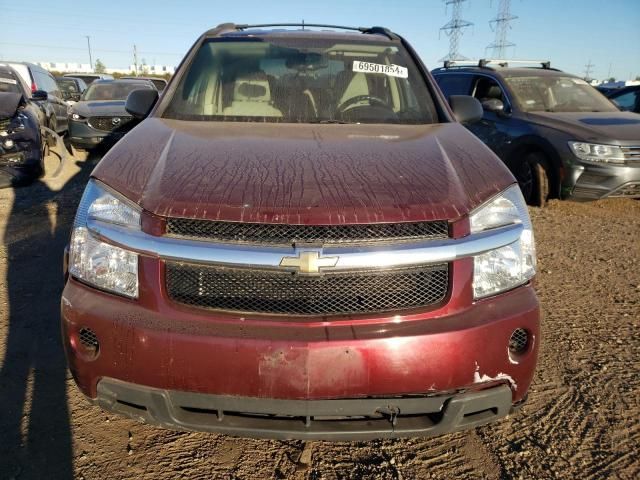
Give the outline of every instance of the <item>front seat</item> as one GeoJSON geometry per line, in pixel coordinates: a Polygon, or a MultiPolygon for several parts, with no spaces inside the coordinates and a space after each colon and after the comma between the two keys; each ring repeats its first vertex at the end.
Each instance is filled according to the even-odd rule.
{"type": "Polygon", "coordinates": [[[235,82],[232,102],[230,106],[223,109],[223,115],[228,116],[245,116],[282,117],[282,112],[273,106],[272,102],[269,82],[267,76],[262,74],[251,74],[250,76],[238,77],[235,82]]]}

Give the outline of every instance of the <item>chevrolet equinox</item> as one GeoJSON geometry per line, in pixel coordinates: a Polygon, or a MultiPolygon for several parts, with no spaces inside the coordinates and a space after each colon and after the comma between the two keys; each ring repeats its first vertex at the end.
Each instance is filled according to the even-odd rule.
{"type": "Polygon", "coordinates": [[[63,337],[70,370],[81,392],[102,408],[162,427],[254,437],[343,440],[434,435],[481,425],[505,417],[524,401],[535,369],[539,340],[539,305],[532,283],[537,265],[532,227],[519,186],[505,165],[461,124],[483,115],[478,101],[468,96],[451,96],[448,105],[420,58],[403,38],[382,27],[356,28],[319,25],[222,25],[203,34],[185,57],[161,98],[151,89],[130,92],[126,104],[129,114],[144,120],[115,145],[94,170],[78,208],[66,257],[66,283],[61,302],[63,337]]]}

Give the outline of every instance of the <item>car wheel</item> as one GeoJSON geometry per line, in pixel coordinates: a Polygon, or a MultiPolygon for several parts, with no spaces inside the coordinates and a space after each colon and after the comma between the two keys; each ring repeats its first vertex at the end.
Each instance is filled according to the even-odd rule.
{"type": "Polygon", "coordinates": [[[541,207],[545,206],[550,194],[549,179],[547,161],[543,155],[534,152],[526,155],[521,163],[519,164],[515,175],[525,200],[529,205],[541,207]]]}

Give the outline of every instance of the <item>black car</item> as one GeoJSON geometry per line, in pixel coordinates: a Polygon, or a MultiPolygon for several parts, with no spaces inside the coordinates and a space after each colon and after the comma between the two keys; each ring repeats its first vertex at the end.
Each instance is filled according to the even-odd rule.
{"type": "Polygon", "coordinates": [[[157,77],[136,77],[130,76],[132,77],[120,77],[123,79],[128,79],[147,80],[153,83],[156,88],[159,92],[162,92],[166,87],[168,83],[165,79],[157,77]]]}
{"type": "Polygon", "coordinates": [[[640,113],[640,85],[633,85],[614,90],[606,94],[608,98],[612,101],[623,111],[628,111],[638,113],[640,113]]]}
{"type": "Polygon", "coordinates": [[[87,73],[70,73],[62,75],[65,77],[77,78],[81,79],[85,82],[87,86],[93,82],[97,80],[111,80],[115,77],[109,74],[87,73]]]}
{"type": "Polygon", "coordinates": [[[56,77],[56,81],[58,84],[62,93],[64,99],[69,105],[74,103],[78,101],[83,93],[87,87],[86,83],[82,79],[73,77],[56,77]]]}
{"type": "Polygon", "coordinates": [[[583,200],[592,200],[610,196],[640,197],[640,117],[633,113],[620,111],[599,92],[581,78],[550,67],[549,62],[540,62],[538,67],[511,67],[506,63],[495,65],[489,60],[481,60],[476,66],[449,62],[432,72],[445,96],[456,95],[472,95],[482,103],[484,114],[482,120],[465,125],[502,159],[515,175],[528,202],[533,205],[544,205],[548,198],[569,198],[583,200]]]}
{"type": "Polygon", "coordinates": [[[0,188],[28,183],[43,174],[43,162],[44,144],[42,138],[40,126],[45,119],[44,114],[37,102],[42,101],[44,93],[37,91],[33,100],[29,89],[18,73],[10,67],[0,65],[0,188]]]}
{"type": "Polygon", "coordinates": [[[0,65],[10,66],[23,80],[29,86],[30,96],[37,96],[44,100],[38,100],[41,107],[45,112],[46,116],[46,121],[43,125],[63,136],[67,129],[67,105],[64,99],[61,91],[54,77],[45,69],[35,64],[26,62],[1,62],[0,65]],[[46,95],[41,94],[35,95],[35,92],[46,92],[46,95]]]}
{"type": "Polygon", "coordinates": [[[134,90],[143,89],[156,90],[151,82],[144,80],[95,80],[86,90],[79,101],[69,108],[69,142],[74,148],[88,150],[101,145],[108,146],[119,139],[135,125],[134,119],[125,109],[125,104],[128,94],[134,90]]]}

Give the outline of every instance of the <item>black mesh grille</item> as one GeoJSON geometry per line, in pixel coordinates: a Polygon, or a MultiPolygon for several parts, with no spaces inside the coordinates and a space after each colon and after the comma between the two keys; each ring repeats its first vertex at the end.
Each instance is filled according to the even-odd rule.
{"type": "Polygon", "coordinates": [[[79,340],[82,345],[86,348],[90,350],[97,350],[99,345],[98,341],[97,336],[93,330],[86,328],[82,328],[79,332],[79,340]]]}
{"type": "Polygon", "coordinates": [[[242,242],[266,244],[282,244],[305,243],[323,244],[380,242],[425,239],[443,239],[448,237],[448,223],[444,221],[406,223],[367,224],[349,225],[303,225],[224,222],[176,218],[168,218],[167,223],[167,234],[177,236],[228,242],[242,242]]]}
{"type": "Polygon", "coordinates": [[[255,313],[323,316],[396,311],[433,305],[443,300],[448,290],[448,264],[442,264],[403,269],[331,273],[319,275],[304,275],[283,271],[238,269],[166,262],[166,283],[169,297],[177,302],[198,307],[220,310],[255,313]]]}
{"type": "Polygon", "coordinates": [[[527,348],[528,344],[528,334],[526,330],[522,328],[517,328],[512,334],[509,341],[509,348],[511,352],[517,353],[521,353],[527,348]]]}
{"type": "Polygon", "coordinates": [[[128,116],[94,116],[89,118],[88,122],[90,126],[96,129],[106,131],[112,131],[117,129],[121,127],[130,121],[131,121],[132,117],[128,116]],[[121,119],[119,120],[114,123],[114,119],[121,119]]]}

